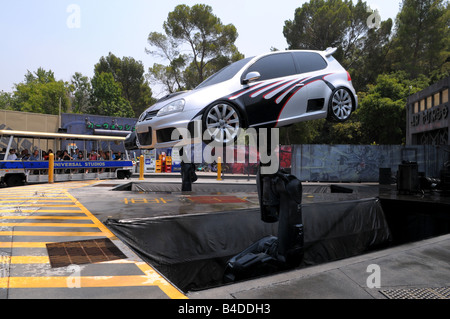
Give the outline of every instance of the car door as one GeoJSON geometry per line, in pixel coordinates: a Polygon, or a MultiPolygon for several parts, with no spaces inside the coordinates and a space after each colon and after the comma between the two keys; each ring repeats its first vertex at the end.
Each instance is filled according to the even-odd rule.
{"type": "Polygon", "coordinates": [[[319,118],[326,114],[327,110],[328,100],[332,92],[330,85],[325,79],[328,74],[329,76],[329,70],[327,70],[328,64],[321,55],[315,52],[301,51],[292,52],[296,66],[300,73],[307,78],[304,82],[304,84],[308,89],[308,97],[306,110],[301,116],[308,119],[315,118],[319,118]]]}
{"type": "Polygon", "coordinates": [[[256,127],[260,126],[273,127],[277,126],[278,122],[284,120],[283,115],[283,111],[286,106],[293,104],[300,112],[306,109],[306,103],[307,95],[306,90],[302,90],[301,78],[297,73],[297,69],[292,56],[291,52],[284,52],[264,56],[251,65],[247,70],[243,72],[243,78],[251,72],[257,72],[261,75],[252,85],[248,92],[240,97],[245,107],[250,127],[256,127]]]}

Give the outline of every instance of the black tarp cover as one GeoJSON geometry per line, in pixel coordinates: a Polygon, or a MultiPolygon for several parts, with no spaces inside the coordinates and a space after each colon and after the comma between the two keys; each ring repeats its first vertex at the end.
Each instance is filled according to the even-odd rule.
{"type": "MultiPolygon", "coordinates": [[[[239,253],[258,240],[269,235],[277,236],[278,224],[269,224],[261,222],[259,209],[252,209],[217,213],[188,215],[172,217],[107,220],[106,225],[139,255],[179,288],[184,291],[206,288],[220,284],[227,260],[239,253]]],[[[312,265],[357,255],[386,243],[390,240],[390,233],[379,200],[375,198],[350,201],[306,204],[302,205],[305,240],[305,252],[303,266],[312,265]]]]}

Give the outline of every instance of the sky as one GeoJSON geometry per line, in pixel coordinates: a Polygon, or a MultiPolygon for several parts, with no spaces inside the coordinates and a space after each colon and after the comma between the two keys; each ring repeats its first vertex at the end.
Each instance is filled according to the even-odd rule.
{"type": "MultiPolygon", "coordinates": [[[[214,15],[220,18],[223,24],[233,24],[237,29],[239,36],[235,44],[240,52],[248,57],[267,52],[273,47],[282,50],[288,47],[282,32],[285,21],[294,19],[295,10],[308,0],[157,0],[97,0],[93,1],[83,0],[0,0],[0,91],[10,92],[14,91],[14,84],[22,82],[28,70],[34,73],[39,67],[53,71],[57,80],[69,81],[76,71],[91,78],[94,72],[94,66],[102,56],[107,56],[110,52],[119,57],[131,57],[143,63],[146,71],[155,63],[165,64],[164,60],[146,54],[145,49],[150,48],[147,42],[147,38],[150,32],[163,32],[162,26],[168,15],[179,4],[193,5],[200,3],[211,5],[214,15]]],[[[365,0],[372,9],[378,9],[382,20],[396,17],[401,0],[365,0]]],[[[152,87],[155,97],[163,93],[152,87]]]]}

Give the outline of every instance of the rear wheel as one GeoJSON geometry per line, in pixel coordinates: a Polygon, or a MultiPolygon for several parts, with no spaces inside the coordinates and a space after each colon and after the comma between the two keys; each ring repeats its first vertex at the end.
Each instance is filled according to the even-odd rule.
{"type": "Polygon", "coordinates": [[[329,104],[328,119],[339,122],[343,122],[348,120],[353,111],[354,106],[353,105],[353,99],[351,93],[345,88],[339,88],[332,92],[334,93],[331,96],[329,104]]]}
{"type": "Polygon", "coordinates": [[[221,102],[211,106],[207,109],[203,118],[203,126],[208,133],[206,135],[216,142],[227,144],[235,141],[235,140],[239,134],[242,124],[241,118],[239,112],[236,107],[228,103],[221,102]]]}

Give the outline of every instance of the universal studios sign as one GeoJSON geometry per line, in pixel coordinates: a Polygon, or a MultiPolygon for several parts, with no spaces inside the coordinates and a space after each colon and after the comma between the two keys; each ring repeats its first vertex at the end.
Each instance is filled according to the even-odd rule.
{"type": "Polygon", "coordinates": [[[443,105],[440,105],[424,111],[420,113],[416,114],[413,114],[411,121],[411,126],[414,127],[422,125],[432,124],[432,123],[448,119],[449,113],[449,109],[447,104],[443,105]]]}

